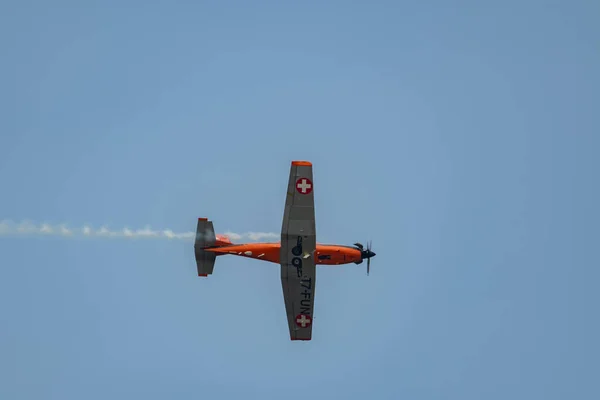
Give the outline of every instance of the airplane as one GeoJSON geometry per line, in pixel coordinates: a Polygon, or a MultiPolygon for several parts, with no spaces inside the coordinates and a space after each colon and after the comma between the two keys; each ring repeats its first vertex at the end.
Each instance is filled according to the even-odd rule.
{"type": "Polygon", "coordinates": [[[227,235],[215,234],[213,222],[205,218],[198,218],[194,247],[198,276],[207,277],[213,274],[216,257],[228,254],[280,264],[283,294],[290,336],[291,341],[308,341],[312,339],[312,326],[314,310],[314,299],[316,279],[316,265],[339,265],[351,263],[360,264],[367,259],[367,276],[370,270],[370,259],[376,255],[371,249],[371,241],[365,249],[362,244],[356,243],[352,246],[325,244],[317,244],[316,239],[313,172],[312,162],[307,161],[292,161],[290,170],[282,226],[280,243],[257,243],[235,244],[227,235]]]}

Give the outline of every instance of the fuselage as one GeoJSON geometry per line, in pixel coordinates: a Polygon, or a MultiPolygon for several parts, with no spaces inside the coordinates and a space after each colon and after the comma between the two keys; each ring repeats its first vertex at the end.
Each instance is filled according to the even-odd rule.
{"type": "MultiPolygon", "coordinates": [[[[217,240],[217,247],[206,248],[205,251],[213,252],[219,255],[233,255],[267,261],[280,264],[280,243],[259,243],[237,244],[230,244],[225,241],[217,240]]],[[[338,245],[321,244],[317,244],[315,258],[316,264],[325,265],[338,265],[350,263],[356,263],[361,261],[361,251],[354,247],[338,245]]]]}

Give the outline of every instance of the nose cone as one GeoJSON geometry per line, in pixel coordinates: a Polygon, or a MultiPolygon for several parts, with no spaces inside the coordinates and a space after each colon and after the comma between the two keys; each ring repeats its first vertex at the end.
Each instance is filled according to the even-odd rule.
{"type": "Polygon", "coordinates": [[[369,250],[364,250],[362,253],[362,259],[368,259],[375,256],[377,254],[369,250]]]}

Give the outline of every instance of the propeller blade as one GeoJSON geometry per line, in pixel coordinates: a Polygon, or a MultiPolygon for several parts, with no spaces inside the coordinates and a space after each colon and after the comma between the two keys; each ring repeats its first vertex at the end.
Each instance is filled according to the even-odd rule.
{"type": "MultiPolygon", "coordinates": [[[[367,251],[369,254],[370,255],[371,252],[372,240],[369,240],[367,243],[367,251]]],[[[369,275],[370,270],[370,266],[371,256],[369,256],[369,258],[367,260],[367,275],[369,275]]]]}

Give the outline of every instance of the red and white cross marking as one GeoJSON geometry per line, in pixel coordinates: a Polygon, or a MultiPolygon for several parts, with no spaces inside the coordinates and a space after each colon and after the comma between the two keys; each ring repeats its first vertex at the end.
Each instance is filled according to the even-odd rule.
{"type": "Polygon", "coordinates": [[[302,328],[305,328],[311,325],[312,321],[312,318],[308,315],[304,314],[300,314],[298,315],[297,315],[295,320],[297,325],[302,328]]]}
{"type": "Polygon", "coordinates": [[[303,194],[307,194],[311,193],[313,185],[312,184],[311,180],[307,178],[299,178],[296,182],[296,188],[299,193],[303,194]]]}

